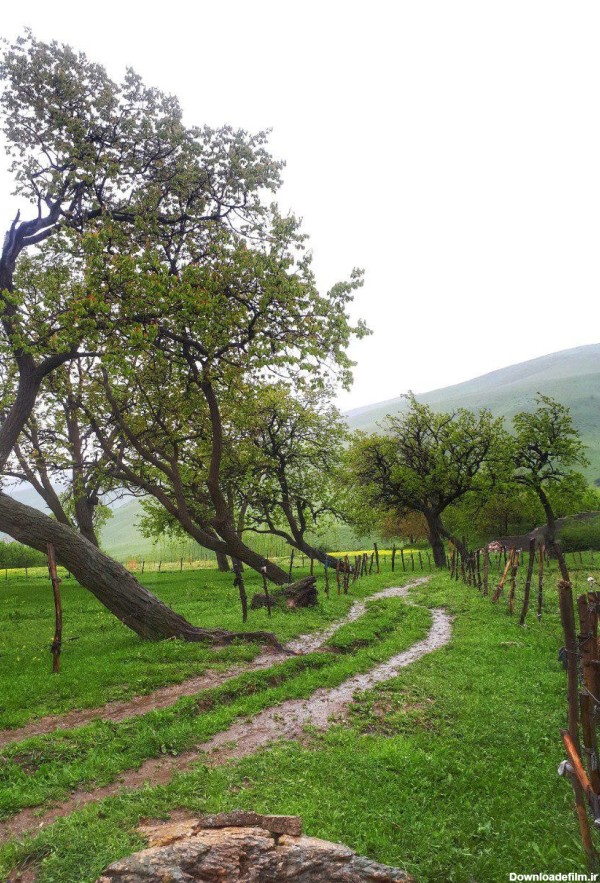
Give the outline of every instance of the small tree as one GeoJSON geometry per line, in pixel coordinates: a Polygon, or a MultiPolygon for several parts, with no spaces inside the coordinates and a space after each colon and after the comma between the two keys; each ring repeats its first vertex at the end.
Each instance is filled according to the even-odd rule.
{"type": "Polygon", "coordinates": [[[356,434],[349,453],[351,479],[357,485],[362,508],[391,512],[402,519],[411,511],[421,512],[427,524],[428,537],[437,567],[445,564],[444,538],[450,539],[462,550],[462,545],[444,526],[442,516],[447,508],[470,493],[484,488],[492,482],[490,466],[501,461],[502,440],[505,436],[501,419],[494,419],[486,409],[476,414],[464,409],[451,413],[437,413],[408,394],[409,407],[406,413],[385,419],[386,434],[372,435],[356,434]]]}
{"type": "Polygon", "coordinates": [[[554,544],[556,536],[556,506],[553,502],[553,495],[571,496],[576,495],[584,489],[585,479],[571,467],[588,465],[581,439],[573,424],[570,409],[548,396],[539,393],[536,397],[537,408],[532,412],[519,412],[513,417],[514,435],[512,453],[514,468],[514,481],[535,493],[543,508],[546,520],[546,540],[548,545],[554,544]]]}

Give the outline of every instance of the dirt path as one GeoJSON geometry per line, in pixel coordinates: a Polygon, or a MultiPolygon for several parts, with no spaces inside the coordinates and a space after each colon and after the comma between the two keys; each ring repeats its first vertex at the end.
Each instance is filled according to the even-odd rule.
{"type": "MultiPolygon", "coordinates": [[[[307,699],[286,701],[272,708],[264,710],[250,720],[244,719],[237,721],[230,727],[194,749],[176,757],[162,757],[148,760],[138,770],[128,771],[111,784],[93,791],[75,791],[68,800],[45,811],[36,808],[26,809],[0,824],[0,843],[31,832],[75,811],[85,805],[117,794],[125,789],[130,791],[148,782],[154,785],[167,784],[175,773],[189,770],[198,760],[212,766],[239,759],[253,753],[278,738],[296,739],[301,737],[307,723],[323,731],[346,712],[356,691],[365,690],[392,678],[404,667],[449,642],[452,628],[452,620],[445,610],[435,608],[432,612],[432,625],[426,638],[366,673],[356,675],[334,688],[319,689],[307,699]]],[[[409,586],[394,590],[396,596],[406,596],[409,586]]]]}
{"type": "MultiPolygon", "coordinates": [[[[32,721],[19,728],[0,730],[0,749],[12,743],[19,742],[29,737],[51,733],[59,729],[75,729],[98,719],[115,722],[120,722],[132,717],[168,707],[182,697],[194,695],[204,690],[219,686],[240,675],[266,669],[288,658],[285,654],[267,650],[245,665],[237,666],[222,672],[211,670],[177,684],[167,685],[147,694],[120,701],[110,702],[101,707],[70,711],[63,714],[45,716],[32,721]]],[[[323,630],[295,638],[285,648],[299,655],[314,652],[321,648],[331,636],[344,625],[357,619],[364,614],[367,602],[380,598],[402,596],[403,589],[423,583],[427,578],[413,580],[407,587],[396,587],[383,590],[354,603],[346,615],[323,630]]]]}

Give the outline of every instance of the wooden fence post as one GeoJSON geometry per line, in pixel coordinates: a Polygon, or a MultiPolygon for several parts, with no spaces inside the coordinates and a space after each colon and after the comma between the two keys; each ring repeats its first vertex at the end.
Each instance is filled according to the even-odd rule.
{"type": "Polygon", "coordinates": [[[292,572],[294,557],[294,550],[292,547],[290,556],[289,575],[289,582],[292,582],[292,572]]]}
{"type": "Polygon", "coordinates": [[[53,673],[59,673],[60,669],[60,657],[62,642],[62,609],[60,593],[60,580],[58,576],[57,569],[54,546],[49,543],[47,547],[48,568],[53,590],[55,613],[55,632],[53,641],[51,647],[51,651],[53,658],[53,673]]]}
{"type": "Polygon", "coordinates": [[[542,614],[543,592],[544,565],[545,553],[545,544],[540,545],[539,558],[538,585],[537,608],[537,617],[538,621],[541,621],[542,614]]]}
{"type": "Polygon", "coordinates": [[[529,555],[528,566],[525,585],[523,604],[520,619],[520,625],[524,626],[528,609],[530,597],[530,590],[532,579],[535,560],[535,539],[531,538],[529,544],[529,555]]]}
{"type": "Polygon", "coordinates": [[[486,546],[484,549],[484,564],[483,587],[483,595],[487,597],[489,590],[489,566],[490,560],[489,555],[489,551],[486,544],[486,546]]]}
{"type": "Polygon", "coordinates": [[[578,599],[578,609],[580,628],[579,645],[582,663],[583,685],[580,702],[583,742],[588,761],[589,777],[594,792],[600,795],[600,768],[595,720],[595,710],[600,681],[600,675],[598,671],[598,595],[594,593],[581,595],[578,599]]]}
{"type": "Polygon", "coordinates": [[[506,578],[510,567],[512,562],[512,558],[513,550],[511,549],[510,555],[506,563],[503,573],[492,598],[492,602],[495,603],[497,602],[503,589],[506,578]]]}
{"type": "Polygon", "coordinates": [[[379,574],[380,572],[379,552],[377,543],[374,543],[374,551],[376,566],[376,573],[379,574]]]}
{"type": "Polygon", "coordinates": [[[520,550],[513,550],[511,570],[511,582],[508,602],[509,612],[512,616],[514,612],[514,607],[516,587],[516,578],[518,570],[519,556],[520,550]]]}
{"type": "MultiPolygon", "coordinates": [[[[560,612],[564,635],[567,666],[568,735],[578,761],[581,754],[579,735],[579,712],[577,643],[572,588],[565,562],[559,548],[555,546],[557,550],[562,579],[558,582],[560,612]]],[[[577,813],[582,841],[590,866],[594,865],[596,856],[591,837],[583,789],[577,778],[572,778],[577,813]]]]}
{"type": "Polygon", "coordinates": [[[391,563],[391,569],[393,573],[395,570],[395,562],[396,550],[396,546],[394,543],[392,548],[391,563]]]}
{"type": "Polygon", "coordinates": [[[271,599],[269,593],[267,579],[267,570],[266,566],[261,567],[261,572],[263,581],[263,585],[266,602],[268,613],[269,619],[271,616],[271,599]]]}
{"type": "Polygon", "coordinates": [[[247,620],[247,596],[244,583],[241,565],[238,559],[233,559],[233,568],[235,576],[234,581],[234,587],[238,588],[242,611],[242,617],[244,624],[247,620]]]}
{"type": "Polygon", "coordinates": [[[403,573],[406,570],[404,556],[403,548],[400,549],[400,550],[403,573]]]}

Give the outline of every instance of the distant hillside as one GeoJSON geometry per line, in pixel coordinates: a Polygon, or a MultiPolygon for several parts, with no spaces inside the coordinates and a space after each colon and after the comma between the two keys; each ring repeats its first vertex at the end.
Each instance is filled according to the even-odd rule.
{"type": "MultiPolygon", "coordinates": [[[[587,473],[590,480],[600,479],[600,343],[556,353],[498,370],[466,382],[417,396],[418,400],[441,410],[463,407],[474,409],[489,407],[494,414],[510,417],[516,412],[531,406],[538,391],[551,395],[570,407],[576,424],[583,437],[592,464],[587,473]]],[[[141,535],[137,522],[141,511],[140,500],[131,499],[118,502],[113,508],[113,516],[103,528],[101,542],[104,549],[120,561],[134,556],[150,559],[176,560],[180,555],[198,557],[203,553],[192,541],[174,542],[167,539],[155,545],[141,535]]],[[[404,399],[397,398],[355,409],[347,413],[348,422],[353,429],[373,430],[387,414],[397,413],[405,407],[404,399]]],[[[362,549],[362,541],[352,536],[350,530],[341,525],[331,529],[322,540],[330,549],[351,548],[355,542],[362,549]]],[[[30,488],[22,486],[11,494],[24,503],[45,510],[44,501],[30,488]]],[[[264,552],[280,553],[269,546],[264,552]]],[[[258,539],[247,537],[254,546],[258,539]]]]}
{"type": "MultiPolygon", "coordinates": [[[[510,418],[518,411],[531,408],[537,391],[552,396],[570,408],[575,423],[588,449],[587,454],[592,464],[586,473],[591,481],[600,478],[600,344],[593,344],[551,354],[501,369],[462,383],[418,395],[417,399],[439,411],[461,407],[476,409],[487,407],[496,415],[510,418]]],[[[407,406],[404,399],[397,398],[351,410],[346,415],[351,428],[372,431],[386,415],[397,413],[407,406]]]]}

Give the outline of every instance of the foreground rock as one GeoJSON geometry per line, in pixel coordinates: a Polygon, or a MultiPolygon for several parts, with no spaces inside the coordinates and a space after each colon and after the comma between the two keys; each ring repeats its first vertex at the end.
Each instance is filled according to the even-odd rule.
{"type": "Polygon", "coordinates": [[[185,821],[142,827],[139,832],[149,839],[150,847],[111,865],[96,883],[218,883],[284,883],[289,880],[298,883],[410,883],[411,879],[405,872],[360,857],[345,846],[301,835],[301,821],[298,817],[276,816],[261,816],[255,813],[235,812],[202,817],[185,821]]]}

